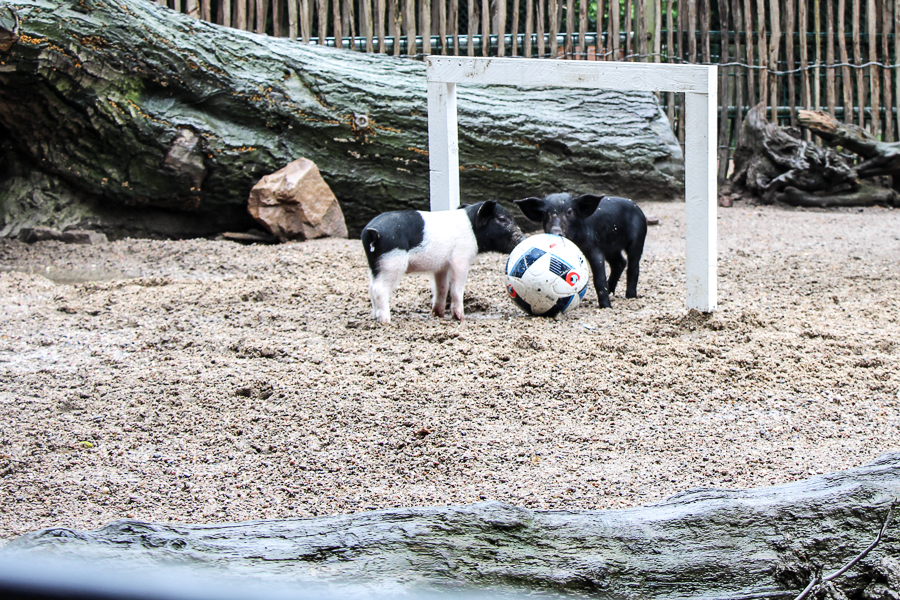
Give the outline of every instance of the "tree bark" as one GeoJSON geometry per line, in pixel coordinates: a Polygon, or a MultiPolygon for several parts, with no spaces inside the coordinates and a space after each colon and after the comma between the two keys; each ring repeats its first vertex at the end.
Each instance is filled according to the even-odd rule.
{"type": "MultiPolygon", "coordinates": [[[[99,198],[98,211],[126,208],[137,216],[146,206],[175,211],[183,228],[201,230],[229,222],[251,222],[245,208],[250,188],[263,176],[302,156],[315,162],[340,201],[351,232],[357,231],[374,215],[385,210],[428,207],[428,157],[425,66],[420,62],[311,46],[291,40],[260,36],[192,19],[145,0],[9,0],[0,9],[0,135],[9,141],[7,172],[40,172],[50,186],[69,187],[78,198],[99,198]],[[6,47],[15,14],[21,19],[20,35],[6,47]]],[[[462,201],[505,200],[563,190],[629,195],[637,200],[671,198],[683,194],[683,157],[653,94],[574,90],[498,88],[461,87],[458,94],[462,201]]],[[[32,198],[9,197],[9,190],[28,186],[0,183],[0,203],[28,204],[32,198]]],[[[6,234],[15,234],[8,214],[6,234]]]]}
{"type": "MultiPolygon", "coordinates": [[[[43,550],[100,564],[121,561],[151,569],[168,561],[199,567],[219,567],[231,573],[259,577],[275,583],[341,582],[397,591],[490,585],[492,592],[543,589],[616,599],[759,598],[794,598],[821,569],[826,575],[845,565],[876,538],[892,502],[900,496],[900,452],[883,456],[870,465],[779,486],[747,490],[702,489],[684,492],[656,505],[624,510],[580,511],[533,511],[497,502],[452,507],[402,508],[317,518],[210,525],[154,524],[125,519],[88,533],[56,527],[25,535],[9,543],[4,551],[15,557],[43,550]]],[[[882,582],[897,578],[900,553],[896,527],[890,527],[879,546],[834,583],[850,598],[897,598],[868,593],[882,582]]]]}

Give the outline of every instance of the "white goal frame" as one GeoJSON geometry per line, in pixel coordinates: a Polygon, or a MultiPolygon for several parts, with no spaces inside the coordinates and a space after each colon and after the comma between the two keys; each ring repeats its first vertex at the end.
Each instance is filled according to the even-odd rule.
{"type": "MultiPolygon", "coordinates": [[[[586,88],[625,91],[684,92],[685,99],[686,303],[688,308],[711,313],[717,305],[716,261],[717,257],[716,220],[717,197],[716,166],[717,67],[713,66],[603,61],[580,61],[510,58],[429,57],[425,58],[427,67],[428,125],[430,175],[430,204],[433,211],[454,209],[459,206],[459,171],[456,84],[467,84],[586,88]]],[[[599,193],[603,190],[584,190],[599,193]]]]}

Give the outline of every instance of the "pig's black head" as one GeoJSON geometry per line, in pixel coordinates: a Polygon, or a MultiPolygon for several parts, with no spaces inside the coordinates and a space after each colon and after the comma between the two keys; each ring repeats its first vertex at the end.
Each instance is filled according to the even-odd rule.
{"type": "Polygon", "coordinates": [[[551,194],[543,199],[533,197],[515,201],[527,219],[542,224],[544,232],[566,237],[570,237],[569,233],[572,228],[594,213],[603,197],[589,194],[576,197],[566,193],[551,194]]]}
{"type": "Polygon", "coordinates": [[[486,252],[490,251],[508,253],[512,251],[518,243],[524,239],[524,235],[507,210],[494,201],[487,201],[472,205],[461,207],[467,214],[471,222],[478,246],[478,252],[486,252]]]}

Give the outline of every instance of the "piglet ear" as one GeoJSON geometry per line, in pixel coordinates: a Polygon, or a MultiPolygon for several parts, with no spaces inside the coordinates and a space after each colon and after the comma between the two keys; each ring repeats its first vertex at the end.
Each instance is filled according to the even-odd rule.
{"type": "Polygon", "coordinates": [[[588,218],[595,212],[599,204],[605,196],[601,195],[600,196],[588,194],[572,199],[575,206],[578,216],[582,218],[588,218]]]}
{"type": "Polygon", "coordinates": [[[492,200],[484,202],[479,208],[476,217],[476,224],[479,228],[485,226],[487,223],[494,215],[496,207],[496,202],[492,200]]]}
{"type": "Polygon", "coordinates": [[[542,222],[545,209],[544,200],[539,198],[529,197],[529,198],[513,201],[518,205],[522,212],[530,221],[537,222],[542,222]]]}

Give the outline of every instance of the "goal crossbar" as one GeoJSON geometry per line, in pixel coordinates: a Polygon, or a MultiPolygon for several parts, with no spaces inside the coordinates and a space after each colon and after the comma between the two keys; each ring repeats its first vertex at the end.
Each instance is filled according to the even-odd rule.
{"type": "Polygon", "coordinates": [[[524,87],[570,87],[625,91],[683,92],[685,97],[686,306],[704,312],[714,311],[717,300],[716,277],[716,143],[717,70],[715,66],[603,61],[569,61],[538,59],[446,57],[426,56],[431,210],[449,210],[459,207],[459,175],[456,85],[510,85],[524,87]]]}

